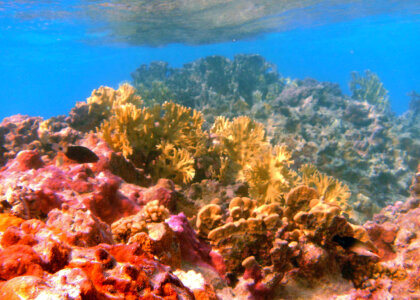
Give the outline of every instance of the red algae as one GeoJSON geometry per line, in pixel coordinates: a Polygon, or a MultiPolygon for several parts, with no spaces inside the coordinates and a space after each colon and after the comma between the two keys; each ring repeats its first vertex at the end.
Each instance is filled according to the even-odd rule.
{"type": "Polygon", "coordinates": [[[32,246],[36,244],[37,244],[37,242],[32,234],[23,234],[18,228],[14,226],[11,226],[6,229],[1,239],[1,245],[4,249],[5,248],[12,245],[18,244],[32,246]]]}
{"type": "Polygon", "coordinates": [[[100,183],[97,189],[90,198],[86,198],[85,201],[86,206],[96,215],[104,221],[109,224],[125,215],[130,212],[134,212],[136,210],[137,206],[126,198],[120,194],[118,192],[121,183],[119,179],[113,176],[106,179],[100,183]]]}
{"type": "Polygon", "coordinates": [[[43,276],[42,262],[41,258],[30,246],[26,245],[12,245],[0,251],[0,280],[8,280],[13,278],[17,276],[26,275],[33,275],[41,277],[43,276]]]}
{"type": "Polygon", "coordinates": [[[26,220],[17,217],[10,214],[5,213],[1,213],[0,216],[0,232],[5,231],[8,227],[13,226],[18,226],[26,220]]]}
{"type": "Polygon", "coordinates": [[[8,170],[13,171],[13,170],[20,171],[25,171],[33,169],[38,169],[44,166],[44,163],[41,158],[39,154],[36,150],[25,150],[18,153],[16,158],[14,161],[14,163],[8,166],[8,170]]]}

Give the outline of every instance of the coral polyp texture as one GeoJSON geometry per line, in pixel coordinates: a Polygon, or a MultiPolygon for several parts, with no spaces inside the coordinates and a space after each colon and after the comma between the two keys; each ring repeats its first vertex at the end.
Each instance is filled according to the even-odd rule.
{"type": "Polygon", "coordinates": [[[126,83],[117,88],[100,87],[84,102],[78,102],[69,115],[46,119],[17,115],[4,119],[0,126],[0,299],[360,299],[416,299],[420,297],[419,240],[420,223],[419,108],[418,95],[413,92],[411,110],[398,119],[388,114],[378,79],[368,72],[365,79],[356,76],[358,93],[353,99],[343,96],[335,85],[279,78],[272,66],[261,57],[242,55],[232,61],[218,56],[202,59],[171,73],[166,65],[157,63],[137,70],[135,83],[139,90],[126,83]],[[214,114],[218,109],[225,110],[223,115],[214,114]],[[159,74],[160,82],[151,81],[159,74]],[[77,152],[70,156],[68,148],[77,152]]]}

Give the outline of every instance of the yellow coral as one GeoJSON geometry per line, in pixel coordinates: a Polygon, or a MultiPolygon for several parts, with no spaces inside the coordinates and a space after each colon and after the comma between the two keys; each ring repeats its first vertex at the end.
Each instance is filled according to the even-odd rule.
{"type": "Polygon", "coordinates": [[[245,177],[250,187],[250,194],[262,202],[268,203],[281,201],[284,194],[289,190],[297,179],[297,175],[288,168],[293,162],[291,159],[291,153],[283,146],[276,146],[274,147],[267,147],[267,150],[261,154],[261,156],[254,160],[249,168],[245,173],[245,177]]]}
{"type": "Polygon", "coordinates": [[[142,213],[137,213],[139,214],[128,216],[129,217],[124,217],[118,220],[111,225],[111,228],[114,240],[119,243],[126,243],[133,236],[141,232],[147,232],[147,225],[145,221],[142,216],[142,213]]]}
{"type": "Polygon", "coordinates": [[[41,142],[41,143],[46,144],[50,141],[48,141],[50,135],[52,131],[51,124],[52,126],[53,121],[52,119],[48,119],[41,122],[40,122],[38,130],[38,135],[41,142]]]}
{"type": "Polygon", "coordinates": [[[142,150],[142,154],[146,157],[156,146],[154,143],[147,140],[147,136],[152,134],[152,131],[154,126],[154,118],[147,108],[138,108],[132,104],[128,103],[113,108],[113,115],[110,119],[103,122],[98,130],[102,133],[102,137],[114,150],[122,152],[125,157],[132,155],[135,150],[140,149],[142,150]]]}
{"type": "Polygon", "coordinates": [[[252,199],[245,197],[235,197],[230,201],[229,208],[229,213],[231,217],[234,221],[244,218],[246,219],[250,217],[252,213],[256,206],[256,201],[252,199]]]}
{"type": "Polygon", "coordinates": [[[255,160],[268,144],[263,125],[245,116],[238,117],[230,121],[221,115],[220,117],[217,117],[211,130],[211,133],[214,138],[213,143],[213,149],[219,156],[230,158],[225,163],[222,171],[226,171],[228,169],[235,173],[235,180],[244,180],[244,171],[249,168],[253,160],[255,160]]]}
{"type": "Polygon", "coordinates": [[[170,213],[168,209],[162,205],[159,204],[159,200],[149,201],[142,209],[141,212],[141,216],[144,221],[148,223],[155,222],[153,223],[158,223],[162,222],[170,216],[170,213]]]}
{"type": "Polygon", "coordinates": [[[139,96],[135,94],[136,90],[132,86],[127,83],[125,83],[119,86],[118,90],[109,87],[103,86],[97,89],[92,92],[91,97],[87,98],[87,103],[89,106],[89,114],[102,114],[104,118],[108,118],[110,115],[114,106],[118,106],[124,104],[130,103],[136,106],[140,106],[144,103],[139,96]]]}
{"type": "Polygon", "coordinates": [[[281,218],[283,214],[283,210],[282,210],[280,205],[275,203],[270,203],[272,204],[265,204],[260,206],[253,210],[252,215],[253,217],[258,218],[264,218],[274,214],[278,214],[281,218]]]}
{"type": "Polygon", "coordinates": [[[139,167],[143,167],[150,172],[149,168],[155,168],[163,172],[152,170],[155,178],[167,176],[173,179],[178,183],[187,183],[194,177],[194,157],[206,154],[206,136],[202,130],[203,118],[201,112],[170,102],[152,107],[140,107],[142,103],[141,99],[134,94],[135,90],[125,83],[118,91],[108,88],[103,88],[96,92],[88,101],[90,107],[101,108],[105,111],[109,110],[110,117],[102,123],[98,130],[102,135],[103,139],[116,151],[121,151],[125,157],[130,158],[139,167]]]}
{"type": "Polygon", "coordinates": [[[309,210],[312,202],[319,199],[319,193],[315,189],[310,187],[306,185],[302,185],[295,187],[288,192],[285,198],[285,202],[286,206],[285,211],[285,215],[290,219],[292,219],[294,215],[300,211],[305,211],[309,210]]]}
{"type": "Polygon", "coordinates": [[[220,206],[215,204],[209,204],[200,209],[200,211],[198,212],[196,224],[198,231],[199,235],[207,237],[208,233],[215,228],[220,225],[222,218],[222,210],[220,206]]]}
{"type": "Polygon", "coordinates": [[[314,165],[310,164],[303,164],[299,170],[299,171],[301,175],[301,180],[303,185],[310,185],[312,176],[313,176],[318,173],[317,169],[314,165]]]}
{"type": "Polygon", "coordinates": [[[194,159],[190,153],[185,149],[178,149],[173,145],[167,142],[163,142],[159,146],[158,144],[157,149],[161,151],[161,153],[158,158],[155,166],[153,169],[153,174],[156,180],[160,178],[164,178],[171,179],[176,183],[187,183],[191,181],[194,177],[195,173],[194,164],[194,159]]]}
{"type": "MultiPolygon", "coordinates": [[[[199,156],[206,152],[205,143],[205,136],[202,130],[202,125],[204,120],[201,112],[172,102],[166,102],[161,106],[163,115],[157,120],[158,124],[156,131],[161,139],[165,140],[175,145],[179,148],[184,148],[194,156],[199,156]]],[[[156,107],[160,107],[158,104],[156,107]]]]}
{"type": "Polygon", "coordinates": [[[350,198],[351,194],[348,186],[337,180],[324,174],[318,172],[314,166],[306,164],[308,165],[303,165],[300,171],[302,173],[301,182],[304,184],[315,188],[324,202],[338,205],[344,212],[351,213],[351,208],[348,204],[348,199],[350,198]]]}
{"type": "Polygon", "coordinates": [[[214,177],[224,182],[235,181],[245,181],[250,185],[250,194],[261,202],[276,202],[280,201],[283,194],[289,190],[291,186],[298,176],[289,168],[292,163],[291,154],[284,146],[277,146],[273,147],[268,143],[263,125],[254,121],[248,117],[244,116],[233,119],[231,122],[224,117],[217,117],[211,130],[211,134],[213,138],[213,145],[212,150],[221,157],[219,174],[214,177]]]}

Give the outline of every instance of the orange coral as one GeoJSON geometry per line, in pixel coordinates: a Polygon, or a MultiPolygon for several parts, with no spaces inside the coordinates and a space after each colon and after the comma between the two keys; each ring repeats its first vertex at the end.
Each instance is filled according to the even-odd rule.
{"type": "Polygon", "coordinates": [[[0,252],[0,280],[8,280],[17,276],[26,275],[33,275],[43,277],[42,261],[41,257],[29,246],[25,245],[12,245],[0,252]]]}
{"type": "Polygon", "coordinates": [[[6,213],[2,213],[1,215],[0,213],[0,230],[1,232],[5,231],[8,227],[13,226],[21,226],[19,225],[25,221],[26,220],[17,217],[11,214],[6,213]]]}

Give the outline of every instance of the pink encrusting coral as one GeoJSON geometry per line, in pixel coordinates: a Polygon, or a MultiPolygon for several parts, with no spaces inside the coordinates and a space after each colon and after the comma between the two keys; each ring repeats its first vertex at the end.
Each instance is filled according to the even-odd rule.
{"type": "MultiPolygon", "coordinates": [[[[142,207],[149,207],[148,214],[155,214],[152,205],[155,201],[174,211],[176,207],[176,193],[173,183],[163,180],[150,188],[144,188],[126,182],[112,172],[116,156],[119,165],[122,159],[101,140],[91,135],[79,142],[98,154],[99,162],[92,164],[79,164],[66,158],[43,159],[36,150],[24,150],[8,161],[0,172],[1,206],[1,214],[0,287],[0,299],[7,299],[19,296],[32,298],[41,297],[65,297],[99,299],[131,299],[159,297],[193,299],[195,294],[203,299],[215,299],[213,288],[205,282],[193,290],[186,287],[171,271],[170,266],[178,267],[183,257],[189,260],[188,255],[169,249],[186,249],[185,241],[193,241],[190,251],[200,253],[192,262],[207,264],[207,268],[213,270],[209,253],[210,247],[197,239],[185,216],[174,229],[164,223],[164,219],[144,218],[156,222],[145,237],[127,245],[122,244],[116,245],[110,225],[115,221],[140,212],[142,207]],[[143,243],[148,241],[157,248],[149,248],[143,243]],[[154,258],[154,254],[162,254],[159,262],[154,258]],[[161,227],[163,231],[163,240],[159,238],[161,227]]],[[[130,178],[141,178],[141,171],[134,167],[125,174],[130,178]]]]}
{"type": "MultiPolygon", "coordinates": [[[[80,164],[67,160],[60,164],[52,162],[45,164],[36,152],[25,151],[18,153],[15,159],[9,161],[0,174],[0,183],[5,199],[10,207],[9,211],[15,212],[16,215],[27,219],[39,216],[46,216],[51,209],[59,207],[64,203],[72,207],[89,209],[104,221],[110,223],[121,217],[135,213],[139,210],[138,198],[136,194],[141,195],[141,188],[124,182],[121,178],[113,174],[109,169],[111,158],[106,156],[111,150],[105,151],[103,142],[92,149],[97,149],[98,153],[102,153],[99,164],[80,164]]],[[[88,138],[86,143],[88,146],[92,138],[88,138]]]]}

